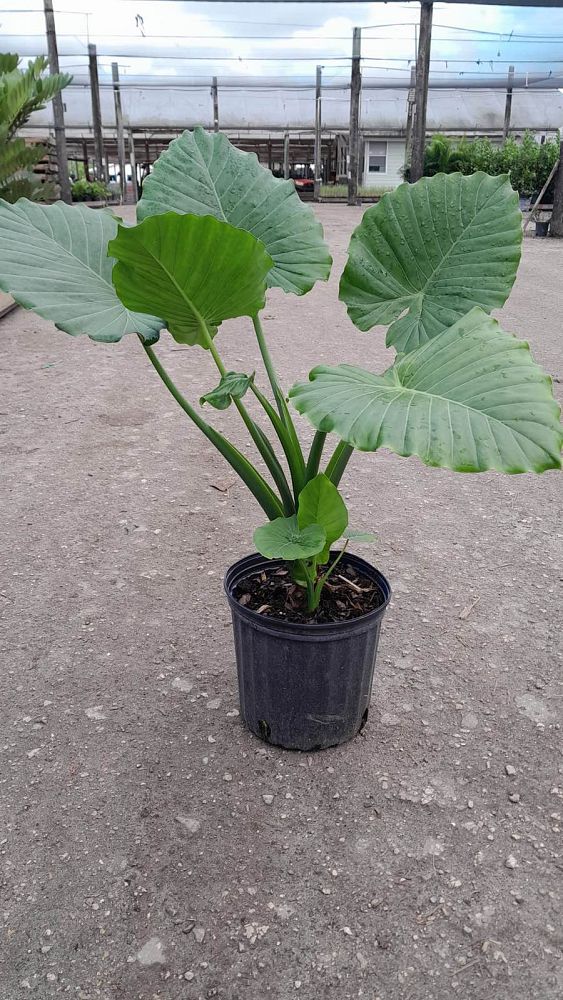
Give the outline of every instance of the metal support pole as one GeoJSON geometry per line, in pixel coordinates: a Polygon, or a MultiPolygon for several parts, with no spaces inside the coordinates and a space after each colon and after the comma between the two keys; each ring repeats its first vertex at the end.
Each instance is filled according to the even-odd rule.
{"type": "MultiPolygon", "coordinates": [[[[62,94],[59,92],[54,96],[52,102],[59,186],[61,199],[68,204],[72,203],[71,185],[68,170],[67,149],[64,116],[64,108],[62,94]]],[[[44,0],[44,8],[49,62],[51,74],[56,74],[60,73],[53,6],[51,0],[44,0]]]]}
{"type": "Polygon", "coordinates": [[[289,132],[286,131],[284,135],[283,152],[283,175],[285,179],[288,179],[290,175],[289,150],[290,143],[289,142],[289,132]]]}
{"type": "Polygon", "coordinates": [[[322,108],[321,104],[322,100],[322,66],[316,66],[316,86],[315,109],[315,133],[314,156],[314,200],[318,201],[320,197],[320,191],[322,180],[322,108]]]}
{"type": "Polygon", "coordinates": [[[219,119],[218,96],[218,85],[217,78],[215,75],[212,79],[212,86],[211,90],[213,102],[213,111],[214,131],[217,132],[219,131],[219,119]]]}
{"type": "Polygon", "coordinates": [[[94,138],[94,158],[96,174],[96,179],[103,181],[107,179],[105,173],[103,159],[103,142],[100,98],[96,48],[94,44],[88,44],[89,69],[92,111],[92,118],[94,138]]]}
{"type": "Polygon", "coordinates": [[[412,134],[412,130],[415,102],[415,82],[416,78],[414,64],[411,69],[410,87],[408,93],[407,117],[405,135],[405,148],[404,165],[405,169],[409,166],[411,158],[412,134]]]}
{"type": "Polygon", "coordinates": [[[358,200],[359,144],[359,122],[361,87],[361,28],[355,27],[353,31],[353,43],[351,77],[349,140],[348,198],[348,205],[356,205],[358,200]]]}
{"type": "Polygon", "coordinates": [[[512,87],[514,79],[514,65],[509,65],[507,85],[505,110],[503,132],[503,140],[506,140],[509,134],[511,115],[512,97],[513,91],[512,87]]]}
{"type": "Polygon", "coordinates": [[[120,176],[121,202],[125,204],[127,183],[126,176],[126,163],[125,142],[119,80],[119,71],[117,62],[112,62],[112,77],[114,97],[118,157],[120,176]]]}
{"type": "Polygon", "coordinates": [[[128,132],[129,144],[129,155],[131,170],[132,187],[133,203],[136,204],[139,198],[138,184],[136,160],[133,129],[129,128],[128,132]]]}
{"type": "Polygon", "coordinates": [[[421,0],[420,27],[416,73],[415,98],[415,116],[414,120],[410,178],[411,182],[415,182],[423,176],[424,168],[424,158],[426,131],[426,116],[428,92],[431,42],[433,3],[421,0]]]}
{"type": "Polygon", "coordinates": [[[560,144],[560,154],[558,168],[555,177],[553,208],[550,228],[552,236],[563,238],[563,139],[560,144]]]}

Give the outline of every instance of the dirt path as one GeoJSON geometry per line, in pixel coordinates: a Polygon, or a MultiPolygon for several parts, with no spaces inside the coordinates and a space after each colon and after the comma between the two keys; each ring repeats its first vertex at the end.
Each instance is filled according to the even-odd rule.
{"type": "MultiPolygon", "coordinates": [[[[366,552],[391,579],[395,595],[384,626],[370,721],[363,736],[344,748],[307,757],[268,749],[240,728],[229,618],[221,580],[227,565],[247,552],[261,513],[168,397],[133,338],[109,347],[64,335],[19,309],[1,322],[0,439],[2,482],[0,625],[2,760],[0,786],[3,936],[0,951],[0,1000],[65,996],[86,1000],[290,1000],[451,1000],[558,1000],[563,994],[560,894],[562,880],[561,663],[557,646],[561,480],[551,472],[540,477],[458,476],[384,453],[356,457],[343,486],[357,525],[379,532],[380,542],[366,552]]],[[[355,332],[335,298],[347,237],[361,212],[334,205],[320,210],[336,260],[335,277],[303,300],[272,294],[264,323],[287,385],[322,360],[387,364],[382,335],[355,332]]],[[[504,313],[505,327],[530,340],[537,359],[554,373],[560,360],[563,242],[527,240],[519,280],[504,313]]],[[[217,380],[202,350],[180,348],[167,337],[159,351],[194,400],[217,380]]],[[[245,322],[227,325],[219,340],[232,367],[258,366],[258,354],[245,322]]],[[[217,426],[228,427],[231,413],[218,415],[217,426]]]]}

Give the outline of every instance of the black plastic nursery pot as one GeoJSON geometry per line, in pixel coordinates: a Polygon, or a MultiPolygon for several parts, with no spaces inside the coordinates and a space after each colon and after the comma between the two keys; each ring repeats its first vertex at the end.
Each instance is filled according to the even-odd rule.
{"type": "Polygon", "coordinates": [[[539,220],[536,220],[535,225],[535,236],[538,237],[543,238],[547,237],[550,223],[550,220],[543,221],[539,220]]]}
{"type": "Polygon", "coordinates": [[[367,722],[381,622],[391,595],[390,585],[381,573],[364,560],[354,555],[346,555],[345,562],[375,583],[381,592],[382,602],[377,608],[352,620],[331,624],[296,624],[268,617],[242,606],[234,596],[237,585],[249,576],[267,567],[282,566],[282,560],[272,561],[256,554],[242,559],[229,568],[225,577],[225,590],[232,614],[242,719],[251,731],[265,742],[288,749],[306,751],[318,750],[342,744],[358,734],[367,722]]]}

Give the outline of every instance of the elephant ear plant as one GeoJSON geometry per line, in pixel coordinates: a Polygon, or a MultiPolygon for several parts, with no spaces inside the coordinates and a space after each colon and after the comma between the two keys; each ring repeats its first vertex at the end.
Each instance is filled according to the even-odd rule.
{"type": "MultiPolygon", "coordinates": [[[[136,226],[123,225],[108,212],[61,204],[41,206],[22,199],[14,205],[0,202],[0,285],[25,307],[54,322],[59,329],[109,343],[135,332],[151,364],[189,418],[218,450],[250,490],[268,519],[253,534],[258,556],[227,593],[253,631],[244,638],[235,621],[236,646],[257,642],[258,619],[276,623],[278,647],[290,641],[283,631],[316,628],[325,646],[311,644],[294,674],[295,644],[274,655],[264,650],[252,682],[253,706],[246,702],[239,668],[243,716],[255,732],[285,746],[326,746],[354,735],[367,714],[377,634],[358,656],[366,661],[355,680],[344,676],[344,698],[357,688],[352,722],[336,708],[326,665],[332,661],[324,630],[352,626],[382,612],[389,596],[388,584],[368,563],[344,553],[350,541],[374,537],[349,530],[347,509],[338,487],[353,450],[374,451],[383,446],[400,455],[417,455],[423,463],[459,471],[539,472],[560,466],[561,431],[549,379],[533,361],[527,344],[504,332],[488,313],[505,302],[515,279],[521,246],[521,215],[507,177],[442,175],[403,185],[366,211],[353,236],[339,291],[353,323],[362,331],[387,325],[387,345],[397,353],[383,374],[344,364],[318,367],[286,394],[278,380],[260,318],[268,287],[302,296],[330,273],[331,259],[313,210],[301,203],[291,181],[276,180],[254,157],[236,150],[224,136],[197,129],[173,141],[145,182],[136,226]],[[166,371],[154,346],[165,328],[176,341],[207,352],[218,373],[218,384],[203,386],[199,400],[188,400],[166,371]],[[224,323],[234,317],[250,317],[266,374],[227,371],[220,352],[224,323]],[[237,411],[263,463],[258,469],[208,419],[213,409],[237,411]],[[313,425],[316,434],[307,453],[298,438],[289,403],[313,425]],[[276,697],[290,684],[299,689],[280,726],[275,728],[276,697]],[[273,594],[279,582],[283,600],[261,605],[261,584],[273,594]],[[331,599],[338,588],[365,595],[357,603],[331,599]],[[297,716],[307,720],[307,735],[293,733],[297,716]],[[331,452],[323,457],[330,433],[336,436],[331,452]],[[255,606],[249,579],[259,580],[255,606]],[[312,691],[311,677],[324,678],[312,691]]],[[[351,670],[349,648],[337,669],[351,670]]]]}

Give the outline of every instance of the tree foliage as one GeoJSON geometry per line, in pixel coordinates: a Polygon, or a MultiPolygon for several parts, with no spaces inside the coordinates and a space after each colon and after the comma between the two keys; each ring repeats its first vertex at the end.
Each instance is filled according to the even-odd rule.
{"type": "Polygon", "coordinates": [[[73,77],[68,74],[44,75],[48,67],[48,60],[44,55],[29,62],[26,70],[19,69],[19,58],[15,53],[0,54],[0,198],[12,204],[23,196],[35,201],[40,201],[55,195],[54,185],[42,183],[33,173],[33,168],[45,156],[46,148],[42,145],[27,146],[23,138],[16,134],[22,128],[34,112],[45,108],[48,102],[69,84],[73,77]]]}

